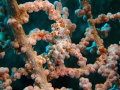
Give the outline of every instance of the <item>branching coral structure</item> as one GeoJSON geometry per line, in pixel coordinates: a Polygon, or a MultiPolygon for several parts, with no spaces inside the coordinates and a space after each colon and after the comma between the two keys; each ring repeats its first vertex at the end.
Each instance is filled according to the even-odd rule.
{"type": "MultiPolygon", "coordinates": [[[[62,4],[64,5],[67,2],[72,2],[71,0],[65,0],[55,1],[52,5],[51,0],[39,0],[31,1],[20,4],[17,3],[20,1],[12,0],[2,0],[0,3],[1,7],[0,8],[1,13],[0,26],[1,33],[0,44],[0,57],[3,59],[8,52],[8,49],[14,51],[16,55],[22,55],[24,62],[24,66],[14,67],[11,68],[11,72],[9,67],[4,67],[4,65],[0,67],[0,90],[14,90],[12,83],[16,82],[24,76],[32,80],[33,83],[23,88],[23,90],[81,90],[106,90],[110,89],[114,90],[116,89],[120,89],[119,63],[120,55],[120,47],[118,43],[114,44],[113,42],[106,46],[104,43],[104,38],[107,38],[112,28],[110,24],[109,25],[110,20],[114,22],[116,20],[120,20],[120,12],[113,14],[109,12],[106,14],[99,14],[95,18],[92,12],[92,4],[94,0],[74,0],[73,2],[79,2],[79,6],[74,12],[78,19],[83,17],[83,19],[87,24],[85,27],[84,37],[82,37],[78,43],[74,43],[72,38],[76,34],[72,33],[75,32],[78,24],[72,22],[69,18],[69,10],[67,7],[63,7],[62,4]],[[39,12],[40,15],[43,10],[47,15],[49,20],[52,22],[50,30],[42,30],[39,28],[33,28],[33,30],[29,30],[28,36],[24,27],[25,24],[29,23],[32,13],[39,12]],[[58,87],[54,86],[52,81],[56,80],[63,77],[68,77],[73,78],[79,80],[78,85],[79,87],[66,86],[58,87]],[[43,53],[39,54],[34,48],[39,41],[45,41],[49,43],[46,47],[46,49],[43,53]],[[97,80],[100,76],[104,78],[104,82],[93,83],[89,78],[92,73],[98,76],[93,78],[97,80]],[[90,61],[86,54],[88,54],[95,59],[94,63],[89,63],[90,61]],[[73,59],[72,61],[73,67],[67,66],[71,61],[72,56],[78,60],[73,59]],[[102,24],[101,28],[97,28],[97,25],[101,25],[102,24]],[[10,35],[1,34],[6,32],[10,35]],[[96,54],[94,57],[92,55],[93,53],[96,54]],[[6,40],[3,38],[7,38],[6,40]]],[[[41,43],[38,47],[44,46],[41,43]]],[[[37,23],[43,22],[42,20],[37,23]]],[[[109,0],[110,3],[113,0],[109,0]]],[[[14,57],[8,57],[12,59],[14,57]]],[[[44,22],[47,23],[47,20],[44,22]]]]}

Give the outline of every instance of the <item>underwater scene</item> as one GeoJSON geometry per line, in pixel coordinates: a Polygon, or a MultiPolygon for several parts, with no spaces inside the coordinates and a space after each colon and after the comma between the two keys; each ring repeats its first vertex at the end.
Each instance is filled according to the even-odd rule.
{"type": "Polygon", "coordinates": [[[0,0],[0,90],[120,90],[120,0],[0,0]]]}

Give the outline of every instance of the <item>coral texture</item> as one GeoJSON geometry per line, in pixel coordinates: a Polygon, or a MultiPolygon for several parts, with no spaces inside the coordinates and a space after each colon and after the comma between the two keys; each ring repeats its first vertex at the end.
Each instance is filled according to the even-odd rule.
{"type": "Polygon", "coordinates": [[[105,0],[107,1],[101,0],[96,1],[94,0],[61,0],[57,1],[51,0],[37,0],[31,1],[23,0],[19,1],[13,0],[2,0],[0,3],[1,7],[0,8],[0,31],[1,29],[0,36],[0,55],[1,59],[0,64],[0,89],[3,90],[74,90],[97,90],[120,89],[119,63],[120,61],[120,48],[119,44],[120,34],[119,26],[120,12],[113,10],[113,14],[107,10],[105,12],[105,4],[108,8],[113,2],[120,3],[119,1],[105,0]],[[116,26],[119,31],[112,29],[116,29],[116,26]],[[95,1],[97,5],[95,7],[95,1]],[[104,12],[106,14],[100,14],[104,12]],[[23,81],[24,85],[21,84],[23,81]],[[16,86],[18,82],[18,87],[16,86]],[[100,6],[100,9],[97,7],[100,6]]]}

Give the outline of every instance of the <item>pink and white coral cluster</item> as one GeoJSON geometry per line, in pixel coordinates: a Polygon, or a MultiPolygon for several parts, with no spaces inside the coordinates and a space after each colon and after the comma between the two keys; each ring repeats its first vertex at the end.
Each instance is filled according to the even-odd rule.
{"type": "MultiPolygon", "coordinates": [[[[77,44],[73,43],[71,39],[72,35],[72,32],[74,32],[76,28],[76,24],[72,23],[70,19],[68,19],[69,14],[68,12],[68,8],[66,7],[62,7],[62,3],[55,1],[54,4],[50,3],[48,0],[42,1],[44,0],[36,0],[33,2],[27,2],[23,4],[18,5],[16,0],[11,0],[11,3],[9,0],[5,0],[7,1],[8,8],[14,13],[10,15],[9,16],[9,20],[8,18],[7,24],[12,27],[13,32],[14,36],[14,40],[11,40],[11,42],[9,46],[16,50],[17,54],[24,54],[25,56],[24,60],[26,64],[25,63],[25,68],[13,68],[11,78],[8,73],[9,72],[8,68],[5,68],[1,67],[0,70],[0,80],[2,80],[2,84],[0,86],[1,89],[10,90],[12,90],[11,83],[17,79],[20,79],[22,75],[24,75],[28,77],[33,79],[35,82],[32,87],[31,85],[24,88],[24,90],[67,90],[71,90],[70,89],[63,87],[60,89],[57,88],[55,89],[49,81],[55,78],[59,78],[59,76],[64,77],[64,76],[68,76],[72,78],[79,78],[79,86],[83,88],[85,90],[92,90],[92,84],[89,80],[89,78],[85,78],[80,76],[85,75],[87,76],[91,74],[89,73],[94,73],[98,72],[102,77],[106,77],[106,81],[102,84],[103,83],[97,84],[95,85],[96,90],[106,90],[112,88],[112,82],[113,84],[116,80],[120,84],[119,75],[117,72],[117,61],[120,57],[120,46],[116,44],[111,44],[108,48],[108,49],[104,47],[103,40],[100,36],[108,37],[108,32],[111,28],[109,24],[105,24],[101,29],[97,29],[95,25],[96,24],[98,24],[112,20],[120,19],[120,13],[113,14],[109,13],[107,15],[103,14],[100,14],[97,18],[93,18],[91,10],[91,6],[89,0],[79,0],[81,5],[80,9],[76,10],[75,13],[80,17],[84,16],[83,17],[83,19],[87,21],[88,25],[85,32],[85,37],[81,39],[81,41],[77,44]],[[50,20],[54,20],[54,22],[51,26],[51,32],[45,30],[41,30],[37,28],[34,29],[30,31],[29,35],[26,35],[22,25],[29,22],[30,17],[28,13],[31,13],[40,11],[41,10],[45,11],[48,16],[50,20]],[[48,50],[47,52],[40,55],[39,56],[35,50],[34,52],[33,45],[37,45],[37,41],[41,41],[39,40],[44,40],[50,43],[48,46],[48,50]],[[68,67],[65,65],[65,60],[70,58],[70,54],[74,56],[79,60],[76,62],[79,67],[78,68],[74,68],[68,67]],[[88,59],[81,54],[87,52],[94,53],[94,52],[98,54],[99,56],[93,64],[87,64],[88,59]],[[91,47],[87,48],[89,44],[91,41],[93,42],[91,47]],[[43,69],[43,64],[47,65],[47,69],[43,69]]],[[[1,52],[0,56],[3,57],[5,53],[1,52]]]]}

